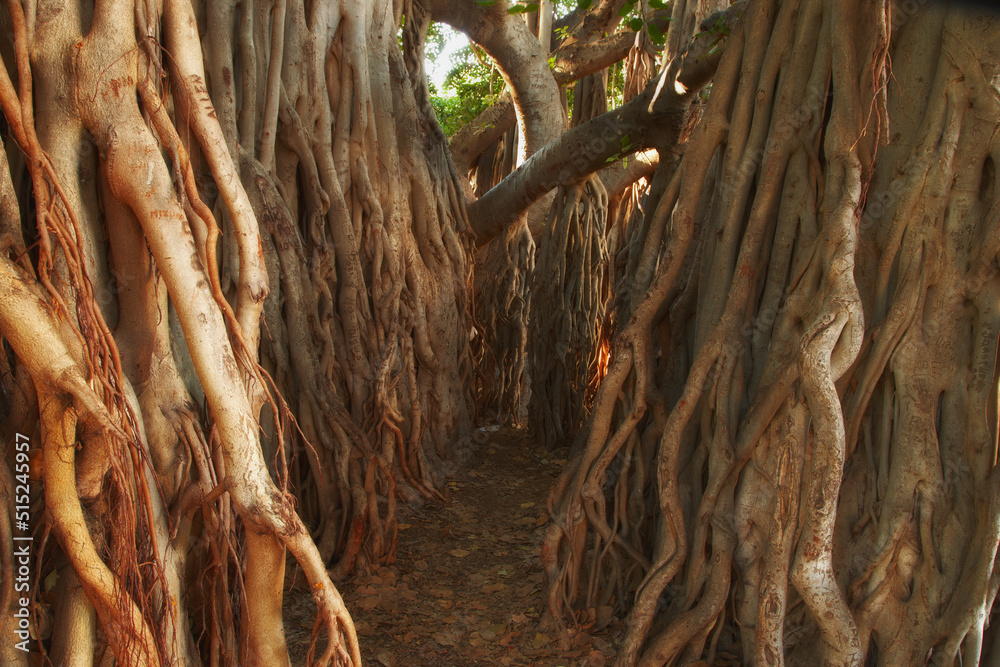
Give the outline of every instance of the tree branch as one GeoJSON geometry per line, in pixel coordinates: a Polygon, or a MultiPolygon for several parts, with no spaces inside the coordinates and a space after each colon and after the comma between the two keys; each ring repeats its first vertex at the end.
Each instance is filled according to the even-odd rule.
{"type": "MultiPolygon", "coordinates": [[[[536,201],[558,186],[570,184],[618,159],[652,146],[662,151],[671,149],[681,140],[691,106],[696,102],[697,92],[711,80],[721,57],[722,46],[706,34],[693,39],[686,52],[671,66],[678,74],[672,77],[669,69],[665,74],[673,84],[662,86],[658,95],[654,95],[654,82],[641,94],[625,105],[571,129],[533,155],[506,178],[468,207],[469,218],[477,237],[477,245],[482,246],[501,233],[536,201]]],[[[725,25],[732,26],[739,16],[744,5],[741,1],[720,14],[725,25]]],[[[717,17],[713,14],[702,25],[716,25],[717,17]]]]}
{"type": "Polygon", "coordinates": [[[613,199],[620,195],[626,188],[642,178],[651,176],[658,166],[660,161],[659,153],[654,149],[648,149],[644,151],[635,153],[626,160],[619,161],[601,169],[598,173],[607,191],[608,198],[613,199]]]}
{"type": "Polygon", "coordinates": [[[570,184],[616,160],[653,145],[654,136],[660,136],[659,147],[675,144],[679,141],[688,109],[694,98],[693,93],[678,94],[672,89],[662,96],[656,113],[652,114],[647,110],[653,95],[651,87],[627,104],[569,130],[557,140],[545,146],[506,178],[468,207],[469,218],[477,237],[477,244],[482,246],[501,233],[535,202],[557,186],[570,184]]]}
{"type": "MultiPolygon", "coordinates": [[[[626,57],[635,40],[636,32],[624,31],[594,42],[574,42],[556,49],[553,53],[552,73],[557,84],[561,86],[604,69],[626,57]]],[[[512,97],[506,91],[497,101],[456,132],[450,142],[452,157],[460,174],[467,172],[473,161],[490,145],[499,139],[515,123],[515,114],[512,97]]]]}
{"type": "Polygon", "coordinates": [[[507,1],[485,6],[470,2],[452,2],[448,0],[423,0],[433,20],[447,23],[465,34],[488,53],[496,62],[507,85],[512,94],[522,138],[520,159],[525,159],[541,147],[557,138],[566,127],[559,87],[548,64],[548,54],[522,20],[508,12],[509,6],[507,1]]]}

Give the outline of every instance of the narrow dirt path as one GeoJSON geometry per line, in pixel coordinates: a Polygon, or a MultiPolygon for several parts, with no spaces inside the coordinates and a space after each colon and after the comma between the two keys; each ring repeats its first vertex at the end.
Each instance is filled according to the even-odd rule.
{"type": "MultiPolygon", "coordinates": [[[[355,577],[341,587],[358,627],[366,665],[378,667],[463,667],[467,665],[602,667],[613,655],[608,634],[586,634],[569,630],[560,638],[539,629],[542,575],[539,554],[547,517],[545,505],[548,492],[566,461],[540,450],[525,432],[504,427],[494,432],[476,431],[481,443],[477,464],[451,483],[448,504],[429,503],[416,510],[404,505],[400,512],[401,527],[397,563],[370,576],[355,577]]],[[[292,593],[285,611],[294,664],[303,664],[312,620],[308,595],[292,593]]]]}

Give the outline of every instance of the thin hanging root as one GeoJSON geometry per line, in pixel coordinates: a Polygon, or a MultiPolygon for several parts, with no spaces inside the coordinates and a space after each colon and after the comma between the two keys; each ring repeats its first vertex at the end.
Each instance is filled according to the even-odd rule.
{"type": "Polygon", "coordinates": [[[599,359],[602,336],[600,328],[605,319],[604,307],[606,299],[605,268],[608,259],[604,238],[608,210],[607,195],[598,177],[592,176],[582,184],[559,189],[541,244],[545,251],[537,260],[530,291],[533,315],[529,319],[529,364],[532,369],[532,389],[529,412],[533,426],[549,449],[571,439],[582,425],[588,412],[586,402],[588,389],[600,371],[599,359]]]}
{"type": "MultiPolygon", "coordinates": [[[[89,130],[106,149],[104,160],[111,191],[135,213],[145,231],[147,242],[174,303],[182,326],[186,330],[189,349],[218,428],[227,479],[241,482],[226,485],[235,506],[250,530],[262,528],[275,534],[301,563],[320,603],[320,613],[339,620],[342,627],[351,627],[345,609],[308,534],[284,497],[272,486],[257,440],[255,422],[237,360],[227,336],[227,320],[240,348],[246,351],[246,341],[241,339],[233,315],[220,297],[213,252],[209,251],[208,282],[203,275],[193,237],[172,187],[169,171],[157,156],[157,147],[140,117],[136,103],[124,95],[104,103],[81,96],[82,113],[89,130]],[[147,187],[141,187],[129,175],[149,172],[147,187]]],[[[157,125],[169,146],[173,146],[189,194],[195,190],[187,159],[170,125],[161,118],[157,125]]],[[[81,60],[86,61],[95,48],[107,49],[95,20],[95,31],[78,49],[81,60]]],[[[103,75],[114,76],[121,67],[123,80],[128,80],[128,58],[121,58],[103,75]]],[[[277,601],[248,590],[247,601],[271,608],[277,601]]],[[[192,200],[209,227],[212,216],[200,201],[192,200]]],[[[353,630],[347,631],[352,658],[359,657],[353,630]]],[[[265,648],[262,635],[250,641],[269,650],[277,649],[272,642],[265,648]]],[[[330,641],[335,644],[340,634],[330,626],[330,641]]],[[[127,40],[120,46],[125,54],[130,52],[127,40]]],[[[90,84],[84,78],[80,83],[86,89],[90,84]]],[[[280,579],[282,573],[270,573],[280,579]]]]}
{"type": "MultiPolygon", "coordinates": [[[[0,99],[34,181],[40,240],[39,278],[66,324],[57,334],[83,348],[74,373],[56,377],[61,400],[71,396],[89,426],[114,443],[108,456],[117,498],[140,512],[109,525],[109,543],[123,545],[123,595],[130,595],[152,635],[142,640],[173,660],[159,605],[204,603],[201,648],[208,663],[288,660],[279,620],[284,548],[300,560],[317,600],[319,619],[312,659],[360,663],[357,638],[349,615],[285,489],[272,483],[260,445],[257,418],[273,382],[257,364],[260,309],[268,286],[264,267],[292,263],[304,268],[292,278],[284,273],[269,286],[301,299],[301,322],[282,322],[276,339],[286,346],[314,346],[309,355],[269,354],[283,389],[314,381],[316,394],[296,407],[319,416],[304,428],[335,433],[317,466],[333,470],[316,513],[342,513],[344,525],[329,531],[331,559],[351,529],[360,556],[391,559],[397,536],[394,495],[402,473],[428,496],[440,497],[437,462],[469,434],[463,377],[469,375],[465,286],[471,276],[469,226],[443,140],[423,91],[411,91],[422,79],[418,35],[409,22],[405,58],[397,49],[398,4],[376,0],[354,7],[286,2],[271,17],[264,6],[243,7],[239,26],[226,25],[207,80],[195,11],[188,3],[166,0],[161,18],[155,2],[96,4],[91,20],[74,21],[82,8],[66,2],[58,21],[25,21],[20,3],[12,2],[19,89],[0,77],[0,99]],[[85,200],[83,212],[73,210],[33,133],[32,79],[72,108],[58,109],[98,150],[77,160],[102,172],[69,193],[85,200]],[[124,265],[142,272],[138,287],[90,286],[83,269],[100,228],[100,203],[118,224],[136,228],[130,243],[112,243],[112,250],[139,252],[144,261],[118,261],[108,273],[121,284],[134,279],[124,265]],[[145,489],[138,433],[191,451],[153,457],[159,475],[170,481],[171,522],[148,507],[156,492],[145,489]],[[172,573],[206,568],[189,595],[167,600],[160,566],[143,554],[163,550],[172,573]],[[94,304],[95,291],[127,309],[138,292],[142,313],[120,318],[113,337],[94,304]],[[28,43],[64,45],[72,66],[56,68],[28,60],[28,43]],[[115,339],[131,346],[125,357],[146,422],[129,413],[115,339]],[[247,561],[259,565],[244,582],[237,570],[234,509],[247,532],[247,561]],[[210,207],[225,204],[235,234],[222,239],[224,272],[216,255],[220,232],[210,207]],[[258,222],[244,186],[262,191],[261,224],[270,231],[268,255],[259,240],[258,222]],[[236,119],[235,98],[219,101],[220,120],[207,98],[216,88],[230,94],[240,85],[243,107],[236,119]],[[150,385],[166,377],[199,382],[170,388],[168,406],[150,385]],[[245,604],[239,618],[264,620],[271,628],[234,624],[233,602],[245,604]],[[187,351],[163,350],[179,321],[187,351]],[[257,63],[271,53],[267,84],[257,85],[257,63]],[[197,423],[201,417],[214,417],[209,447],[197,423]],[[233,156],[241,168],[267,166],[239,183],[233,156]],[[293,237],[298,243],[295,253],[279,255],[275,247],[293,237]],[[256,110],[264,100],[263,137],[257,137],[256,110]],[[233,61],[232,34],[239,40],[241,68],[233,61]],[[234,308],[226,300],[230,278],[237,289],[234,308]],[[286,207],[291,216],[271,219],[272,207],[286,207]],[[400,185],[388,175],[406,171],[412,176],[400,185]],[[210,415],[196,414],[202,391],[210,415]],[[157,364],[176,366],[162,375],[149,371],[157,364]],[[135,540],[156,528],[158,539],[135,540]],[[162,27],[166,50],[154,42],[162,27]],[[89,21],[88,35],[72,34],[89,21]],[[308,379],[297,365],[310,364],[308,379]]],[[[278,474],[284,467],[287,407],[274,398],[262,426],[275,436],[278,474]]],[[[209,9],[209,24],[239,20],[230,3],[209,9]]],[[[180,633],[198,632],[197,610],[181,610],[180,633]]],[[[48,151],[74,133],[39,133],[48,151]]],[[[18,354],[30,358],[40,347],[18,341],[18,354]]],[[[345,575],[355,558],[349,548],[339,566],[345,575]]],[[[0,284],[30,280],[11,270],[0,284]]]]}
{"type": "MultiPolygon", "coordinates": [[[[860,665],[872,645],[893,651],[886,664],[902,664],[938,651],[943,638],[924,628],[943,627],[944,612],[900,610],[896,597],[916,586],[936,600],[943,562],[972,589],[991,563],[979,547],[963,566],[944,556],[942,529],[954,539],[985,543],[990,533],[977,512],[974,533],[945,518],[939,504],[971,502],[953,472],[940,472],[941,458],[964,461],[959,441],[986,441],[953,412],[967,410],[968,393],[936,380],[964,368],[963,352],[944,344],[934,372],[902,370],[910,355],[926,354],[940,341],[966,338],[962,328],[941,323],[966,322],[969,299],[925,294],[928,285],[954,275],[936,253],[953,252],[967,230],[965,202],[950,208],[947,183],[958,184],[951,158],[995,135],[996,120],[966,126],[963,85],[950,65],[928,80],[939,92],[927,113],[949,113],[920,130],[912,157],[903,149],[880,172],[883,179],[925,174],[924,193],[892,203],[880,228],[862,226],[868,245],[859,244],[858,218],[871,177],[882,121],[898,101],[883,96],[888,31],[882,22],[857,24],[854,8],[803,0],[753,3],[729,37],[705,114],[673,179],[654,184],[645,220],[628,222],[627,274],[641,289],[618,299],[620,328],[604,383],[598,390],[585,444],[553,490],[549,507],[554,519],[543,549],[550,613],[571,616],[581,572],[588,573],[586,605],[606,591],[635,591],[619,665],[656,665],[716,656],[727,641],[742,641],[743,658],[772,666],[791,650],[798,659],[860,665]],[[618,562],[641,565],[632,548],[653,560],[639,586],[623,578],[618,562]],[[732,623],[723,612],[734,566],[743,576],[732,623]],[[789,616],[788,583],[793,583],[806,605],[789,616]],[[864,327],[870,309],[881,325],[866,341],[864,327]],[[632,549],[615,541],[632,517],[642,517],[628,528],[632,549]],[[644,514],[642,498],[651,492],[660,501],[652,514],[644,514]],[[848,571],[857,577],[848,598],[839,587],[848,571]],[[640,427],[632,411],[645,401],[651,409],[640,427]],[[952,414],[952,430],[934,421],[933,414],[952,414]],[[651,341],[645,368],[636,340],[651,341]],[[637,390],[643,372],[649,375],[650,396],[637,390]],[[912,456],[897,450],[903,442],[920,443],[912,456]],[[867,253],[863,272],[854,270],[859,248],[867,253]],[[879,444],[856,448],[859,432],[879,444]],[[917,200],[925,207],[923,220],[910,214],[917,200]],[[928,167],[923,149],[941,146],[928,167]],[[905,642],[891,639],[912,620],[905,642]],[[644,531],[656,537],[645,544],[631,536],[644,531]],[[637,431],[625,449],[621,429],[637,431]],[[844,405],[850,405],[850,430],[845,433],[844,405]],[[860,291],[854,276],[872,280],[860,291]],[[925,488],[943,476],[944,489],[925,488]],[[649,301],[656,316],[642,321],[649,301]],[[881,520],[868,518],[881,502],[881,520]]],[[[946,612],[959,629],[948,635],[948,656],[977,655],[983,633],[979,619],[992,602],[989,593],[946,612]]],[[[986,343],[967,346],[991,365],[977,376],[994,378],[996,307],[984,305],[980,314],[986,343]]],[[[919,23],[934,43],[940,24],[919,23]]],[[[971,216],[979,221],[992,205],[986,200],[971,216]]],[[[980,174],[972,174],[966,186],[974,193],[980,174]]],[[[947,35],[962,33],[952,21],[947,35]]]]}
{"type": "MultiPolygon", "coordinates": [[[[183,191],[180,201],[187,201],[206,228],[204,247],[206,261],[204,266],[210,282],[212,296],[226,320],[237,349],[237,357],[249,366],[248,371],[257,373],[255,378],[262,386],[266,386],[261,375],[262,371],[255,362],[256,354],[255,348],[250,347],[234,312],[222,292],[218,271],[218,250],[220,230],[212,212],[200,198],[188,154],[171,120],[167,117],[165,107],[155,90],[152,81],[145,79],[137,84],[145,109],[152,119],[160,140],[171,155],[173,162],[183,181],[183,191]]],[[[272,401],[275,414],[280,414],[272,401]]]]}
{"type": "Polygon", "coordinates": [[[160,655],[157,643],[139,608],[126,596],[120,594],[114,575],[101,559],[90,537],[75,489],[74,453],[75,449],[76,414],[66,401],[54,395],[42,395],[39,400],[42,407],[44,474],[46,481],[46,505],[53,518],[55,532],[64,552],[68,556],[99,616],[102,628],[115,652],[117,661],[123,664],[154,667],[160,664],[160,655]]]}
{"type": "Polygon", "coordinates": [[[833,664],[860,665],[864,662],[856,625],[837,584],[833,570],[833,539],[836,505],[844,458],[844,424],[828,360],[848,318],[846,314],[839,314],[825,327],[803,353],[803,390],[812,415],[816,436],[809,487],[806,491],[806,523],[791,572],[791,580],[819,622],[828,650],[826,658],[833,664]]]}
{"type": "MultiPolygon", "coordinates": [[[[164,27],[173,56],[171,63],[176,66],[175,94],[181,102],[181,113],[190,120],[193,131],[231,218],[239,255],[239,281],[237,291],[236,318],[249,350],[256,352],[259,342],[259,324],[262,307],[267,288],[267,280],[256,217],[239,175],[238,154],[231,155],[215,110],[206,96],[204,85],[206,80],[193,7],[188,3],[169,0],[164,7],[164,27]]],[[[197,190],[185,179],[185,189],[192,200],[197,199],[197,190]]],[[[155,91],[146,91],[144,85],[142,91],[148,107],[155,91]]]]}
{"type": "Polygon", "coordinates": [[[832,179],[842,190],[829,189],[828,194],[834,202],[824,232],[822,257],[830,270],[826,277],[829,283],[824,311],[806,333],[802,347],[802,388],[813,419],[815,438],[809,487],[805,492],[807,499],[805,525],[791,573],[791,579],[813,614],[823,634],[827,649],[825,659],[835,664],[860,665],[864,660],[855,622],[835,578],[833,568],[834,527],[846,450],[844,417],[835,383],[854,362],[861,348],[863,317],[858,289],[854,282],[854,267],[856,244],[855,212],[862,193],[862,169],[851,138],[857,134],[857,98],[846,74],[852,68],[854,54],[850,46],[838,41],[834,53],[835,88],[842,90],[835,100],[828,143],[832,161],[843,168],[842,180],[832,179]]]}
{"type": "MultiPolygon", "coordinates": [[[[125,174],[139,167],[131,162],[139,156],[149,154],[148,146],[141,139],[132,149],[127,135],[111,148],[109,181],[118,184],[117,196],[135,210],[143,224],[147,240],[171,294],[190,295],[174,302],[183,327],[199,327],[204,336],[188,338],[192,355],[220,433],[227,477],[241,480],[241,484],[229,484],[228,490],[241,517],[252,525],[260,525],[278,536],[299,562],[319,599],[321,613],[345,623],[349,618],[312,541],[288,503],[271,484],[259,447],[250,406],[232,349],[229,345],[222,314],[213,306],[215,302],[208,285],[188,269],[198,256],[190,231],[164,222],[154,211],[176,208],[176,199],[153,201],[138,192],[125,174]],[[185,240],[186,264],[177,242],[178,238],[185,240]],[[216,362],[221,352],[223,360],[221,367],[216,362]]],[[[157,191],[169,193],[169,177],[163,164],[159,163],[156,170],[161,186],[157,191]]],[[[357,645],[353,632],[347,632],[348,639],[357,645]]],[[[330,626],[331,643],[338,636],[330,626]]],[[[180,215],[168,220],[183,220],[180,215]]],[[[353,648],[351,656],[360,654],[353,648]]],[[[143,133],[134,125],[139,136],[143,133]]]]}
{"type": "MultiPolygon", "coordinates": [[[[0,258],[0,284],[5,295],[0,313],[0,324],[7,340],[32,372],[39,394],[43,425],[43,473],[46,480],[46,505],[53,518],[53,530],[78,574],[119,659],[130,664],[160,664],[159,646],[144,617],[146,610],[140,608],[101,559],[91,538],[76,491],[75,451],[78,413],[103,432],[98,437],[118,438],[117,428],[103,405],[97,401],[83,375],[83,353],[67,323],[56,321],[46,302],[23,278],[6,258],[0,258]]],[[[149,603],[140,591],[139,601],[149,603]]]]}
{"type": "MultiPolygon", "coordinates": [[[[84,562],[73,562],[118,656],[133,656],[137,661],[159,664],[165,634],[154,636],[146,624],[150,621],[176,628],[174,613],[156,609],[151,594],[142,588],[158,585],[161,592],[167,590],[167,582],[157,548],[152,503],[144,472],[145,459],[137,440],[139,436],[135,417],[125,397],[125,384],[118,352],[95,298],[84,260],[84,232],[49,160],[42,150],[34,131],[31,88],[24,15],[18,3],[10,2],[9,9],[14,28],[21,100],[15,99],[7,70],[0,67],[0,100],[20,146],[29,155],[41,244],[38,274],[52,301],[59,305],[68,322],[62,329],[70,331],[84,352],[74,360],[86,367],[87,378],[95,381],[100,393],[96,396],[81,378],[80,367],[61,380],[64,390],[75,384],[69,393],[51,400],[62,401],[68,395],[101,430],[110,446],[104,450],[112,462],[110,481],[124,508],[113,528],[114,557],[120,562],[117,577],[104,567],[88,534],[76,494],[72,454],[67,467],[46,469],[69,480],[69,485],[47,500],[47,504],[61,501],[63,509],[53,527],[72,560],[66,540],[79,545],[84,562]],[[76,325],[67,308],[66,301],[49,280],[49,268],[55,258],[48,233],[54,233],[67,270],[76,307],[76,325]],[[90,568],[92,576],[79,570],[83,567],[90,568]],[[114,604],[123,616],[117,618],[114,604]]],[[[37,351],[33,344],[18,353],[23,361],[37,351]]],[[[62,456],[65,464],[65,451],[54,445],[49,450],[53,457],[62,456]]],[[[51,369],[35,368],[36,384],[51,369]]],[[[35,313],[39,326],[48,317],[35,313]]],[[[46,486],[47,490],[59,487],[54,483],[46,486]]]]}

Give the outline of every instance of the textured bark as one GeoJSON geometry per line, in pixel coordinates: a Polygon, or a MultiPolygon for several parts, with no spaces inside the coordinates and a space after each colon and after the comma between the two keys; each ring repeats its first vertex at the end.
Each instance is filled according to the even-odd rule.
{"type": "Polygon", "coordinates": [[[120,664],[289,664],[281,616],[287,551],[302,569],[319,610],[310,663],[361,664],[353,623],[331,579],[394,558],[397,494],[411,501],[440,496],[444,463],[464,456],[469,441],[467,296],[469,235],[460,188],[429,106],[421,56],[423,12],[403,3],[209,3],[206,7],[170,0],[164,3],[42,3],[25,8],[12,2],[3,14],[13,28],[16,52],[4,55],[0,99],[10,131],[27,160],[3,162],[0,277],[0,331],[4,347],[4,434],[39,423],[45,506],[61,556],[36,562],[36,582],[65,556],[53,651],[65,664],[86,664],[104,639],[120,664]],[[313,537],[294,508],[292,479],[313,537]],[[408,12],[403,51],[397,40],[402,11],[408,12]],[[23,233],[38,249],[26,254],[23,233]]]}
{"type": "Polygon", "coordinates": [[[559,136],[565,128],[562,100],[548,61],[549,50],[528,29],[525,23],[520,17],[509,12],[510,6],[505,0],[487,5],[448,2],[444,0],[427,2],[433,19],[447,23],[462,31],[480,46],[494,59],[508,86],[516,110],[521,141],[518,151],[518,163],[559,136]]]}
{"type": "MultiPolygon", "coordinates": [[[[604,69],[626,57],[635,40],[635,32],[621,31],[595,42],[574,42],[555,49],[551,55],[551,69],[557,84],[561,86],[604,69]]],[[[481,155],[486,148],[500,139],[515,123],[516,117],[513,99],[506,91],[498,101],[457,131],[450,140],[451,153],[458,172],[463,174],[469,171],[474,160],[481,155]]]]}
{"type": "MultiPolygon", "coordinates": [[[[677,145],[682,139],[692,105],[698,98],[697,92],[710,81],[718,60],[716,46],[706,39],[696,39],[668,75],[677,80],[666,88],[652,87],[621,107],[573,128],[535,153],[514,172],[469,206],[469,214],[479,244],[483,245],[516,221],[529,207],[558,186],[568,186],[613,161],[651,147],[666,151],[677,145]]],[[[727,25],[739,16],[743,4],[738,4],[709,20],[727,25]]]]}
{"type": "Polygon", "coordinates": [[[658,73],[647,36],[614,31],[625,0],[605,0],[550,27],[546,1],[531,26],[506,3],[382,0],[342,2],[61,2],[7,3],[0,17],[14,39],[1,53],[0,98],[9,138],[0,162],[0,429],[6,458],[0,485],[0,634],[12,631],[12,443],[16,432],[29,437],[34,541],[31,630],[50,638],[54,663],[92,665],[105,644],[118,664],[290,664],[280,612],[290,563],[300,566],[319,609],[309,663],[360,665],[359,639],[333,581],[395,559],[397,502],[444,498],[444,477],[469,455],[473,390],[483,409],[518,418],[531,381],[531,422],[549,446],[574,442],[570,462],[552,491],[543,559],[548,624],[581,623],[608,607],[627,621],[618,664],[995,664],[1000,654],[991,620],[1000,582],[995,566],[1000,533],[998,434],[1000,63],[1000,20],[985,10],[882,1],[745,0],[713,16],[723,2],[677,0],[658,73]],[[432,17],[462,27],[499,62],[519,124],[502,132],[510,112],[494,108],[495,127],[472,132],[456,170],[429,103],[421,44],[432,17]],[[625,56],[625,105],[608,113],[606,64],[625,56]],[[575,81],[573,117],[565,118],[563,84],[575,81]]]}
{"type": "Polygon", "coordinates": [[[654,175],[645,210],[623,229],[614,311],[619,327],[590,420],[549,502],[553,520],[545,545],[549,619],[558,625],[605,604],[628,616],[619,665],[711,663],[728,653],[748,664],[976,664],[997,658],[989,618],[995,601],[997,401],[996,158],[1000,92],[996,86],[998,27],[995,15],[965,8],[784,0],[748,3],[728,38],[707,104],[675,171],[666,160],[654,175]]]}
{"type": "Polygon", "coordinates": [[[540,243],[541,247],[532,281],[531,294],[533,315],[529,325],[529,365],[532,388],[528,417],[539,442],[551,449],[569,442],[583,423],[592,382],[600,382],[602,328],[606,321],[605,314],[608,287],[606,275],[608,257],[604,238],[607,224],[608,198],[599,177],[593,176],[581,184],[559,191],[540,243]]]}

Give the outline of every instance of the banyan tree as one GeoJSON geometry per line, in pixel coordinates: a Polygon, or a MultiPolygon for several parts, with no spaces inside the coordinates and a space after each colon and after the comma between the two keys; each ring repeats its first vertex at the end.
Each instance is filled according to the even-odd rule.
{"type": "Polygon", "coordinates": [[[747,664],[992,664],[1000,659],[990,621],[999,584],[1000,474],[997,469],[1000,209],[1000,17],[988,7],[921,0],[596,0],[568,8],[548,0],[134,0],[8,1],[0,10],[0,89],[5,147],[0,153],[0,497],[0,663],[28,665],[17,633],[57,665],[92,665],[108,653],[121,665],[281,665],[290,662],[281,613],[287,573],[301,572],[317,605],[309,663],[361,665],[359,638],[337,586],[396,558],[399,503],[447,502],[447,481],[474,455],[476,415],[527,424],[541,447],[568,447],[568,463],[550,494],[547,535],[542,548],[544,624],[577,627],[604,607],[626,622],[616,645],[620,667],[714,663],[723,651],[747,664]],[[499,73],[507,92],[450,138],[438,124],[425,72],[424,41],[433,21],[462,30],[499,73]]]}

